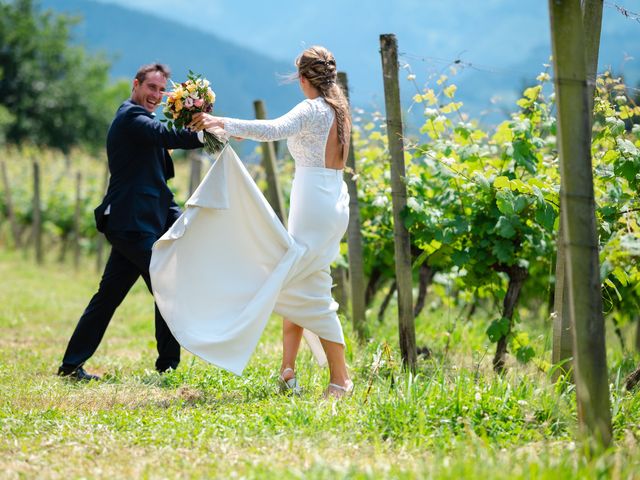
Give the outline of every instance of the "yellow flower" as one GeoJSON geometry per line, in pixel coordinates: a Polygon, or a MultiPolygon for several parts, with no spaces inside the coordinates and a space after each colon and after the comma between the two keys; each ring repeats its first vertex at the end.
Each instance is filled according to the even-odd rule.
{"type": "Polygon", "coordinates": [[[181,98],[183,95],[183,91],[182,87],[178,87],[173,93],[172,95],[177,99],[181,98]]]}
{"type": "Polygon", "coordinates": [[[182,109],[183,106],[182,101],[180,98],[178,98],[175,103],[175,111],[178,112],[182,109]]]}
{"type": "Polygon", "coordinates": [[[186,88],[188,88],[187,89],[189,93],[193,93],[196,89],[197,88],[195,84],[191,82],[189,82],[186,88]]]}
{"type": "Polygon", "coordinates": [[[213,104],[215,101],[215,97],[216,99],[215,93],[209,88],[207,92],[207,97],[209,101],[209,102],[213,104]]]}

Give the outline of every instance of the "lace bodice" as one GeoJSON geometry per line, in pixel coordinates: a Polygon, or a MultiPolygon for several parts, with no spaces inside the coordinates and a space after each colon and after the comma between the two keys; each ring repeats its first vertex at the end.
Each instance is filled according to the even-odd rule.
{"type": "Polygon", "coordinates": [[[243,120],[228,118],[223,119],[224,129],[229,135],[263,142],[287,139],[287,146],[295,162],[296,167],[325,167],[325,152],[328,135],[334,120],[335,114],[331,106],[321,97],[304,100],[286,114],[276,119],[270,120],[243,120]]]}

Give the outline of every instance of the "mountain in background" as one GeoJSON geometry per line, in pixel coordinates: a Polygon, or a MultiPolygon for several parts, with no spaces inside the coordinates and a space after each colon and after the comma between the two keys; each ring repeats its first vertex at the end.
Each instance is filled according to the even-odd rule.
{"type": "MultiPolygon", "coordinates": [[[[172,67],[175,79],[183,78],[189,68],[207,76],[212,82],[218,95],[217,112],[231,115],[253,117],[252,100],[262,97],[267,103],[269,116],[281,114],[302,98],[296,85],[280,85],[277,76],[293,71],[292,59],[305,47],[315,44],[325,45],[335,53],[339,69],[348,72],[352,103],[368,110],[383,109],[384,104],[378,37],[382,33],[397,33],[401,65],[408,65],[401,72],[401,88],[407,107],[416,89],[405,77],[410,68],[416,75],[419,86],[443,73],[449,74],[451,65],[459,72],[450,80],[458,85],[457,99],[465,103],[464,110],[487,123],[495,123],[515,108],[515,101],[526,84],[530,84],[549,61],[550,51],[548,4],[542,0],[369,0],[365,3],[346,0],[323,0],[322,5],[294,0],[280,0],[276,3],[253,0],[232,3],[220,0],[191,0],[185,3],[169,0],[59,0],[40,0],[43,7],[78,14],[85,19],[76,29],[76,39],[93,51],[104,51],[114,59],[112,76],[131,78],[140,63],[161,59],[172,67]]],[[[631,0],[605,2],[599,69],[612,68],[615,73],[625,75],[628,85],[636,86],[640,78],[640,23],[624,17],[616,8],[617,4],[633,9],[631,0]]],[[[408,121],[421,122],[420,109],[414,109],[408,121]]]]}
{"type": "Polygon", "coordinates": [[[186,78],[189,69],[210,79],[217,96],[215,110],[221,115],[236,116],[252,118],[254,114],[253,103],[255,99],[264,99],[270,116],[283,114],[302,97],[296,84],[282,85],[278,75],[287,74],[294,70],[292,64],[271,59],[207,33],[148,14],[112,5],[83,0],[40,0],[41,8],[80,17],[80,21],[73,29],[73,41],[84,46],[91,52],[103,52],[112,63],[111,75],[114,79],[119,78],[132,79],[140,65],[157,61],[170,65],[173,81],[180,81],[186,78]]]}

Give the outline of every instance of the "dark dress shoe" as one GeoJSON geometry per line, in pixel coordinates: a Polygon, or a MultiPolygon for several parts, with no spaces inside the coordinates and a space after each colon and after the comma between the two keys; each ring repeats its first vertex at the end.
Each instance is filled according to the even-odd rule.
{"type": "Polygon", "coordinates": [[[85,371],[81,366],[71,370],[60,367],[57,374],[62,377],[67,377],[79,381],[89,381],[93,380],[97,381],[101,379],[99,376],[91,374],[85,371]]]}
{"type": "Polygon", "coordinates": [[[156,367],[156,371],[161,374],[168,373],[172,371],[176,370],[177,366],[169,365],[171,366],[156,367]]]}

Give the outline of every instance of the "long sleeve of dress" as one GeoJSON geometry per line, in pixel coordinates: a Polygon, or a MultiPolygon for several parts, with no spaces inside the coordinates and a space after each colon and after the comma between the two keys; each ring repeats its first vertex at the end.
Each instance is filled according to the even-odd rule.
{"type": "Polygon", "coordinates": [[[284,139],[292,136],[300,132],[310,120],[313,114],[313,110],[309,100],[305,100],[297,105],[286,114],[278,118],[271,120],[243,120],[231,118],[223,118],[224,126],[224,130],[231,136],[250,139],[257,141],[274,141],[284,139]]]}

